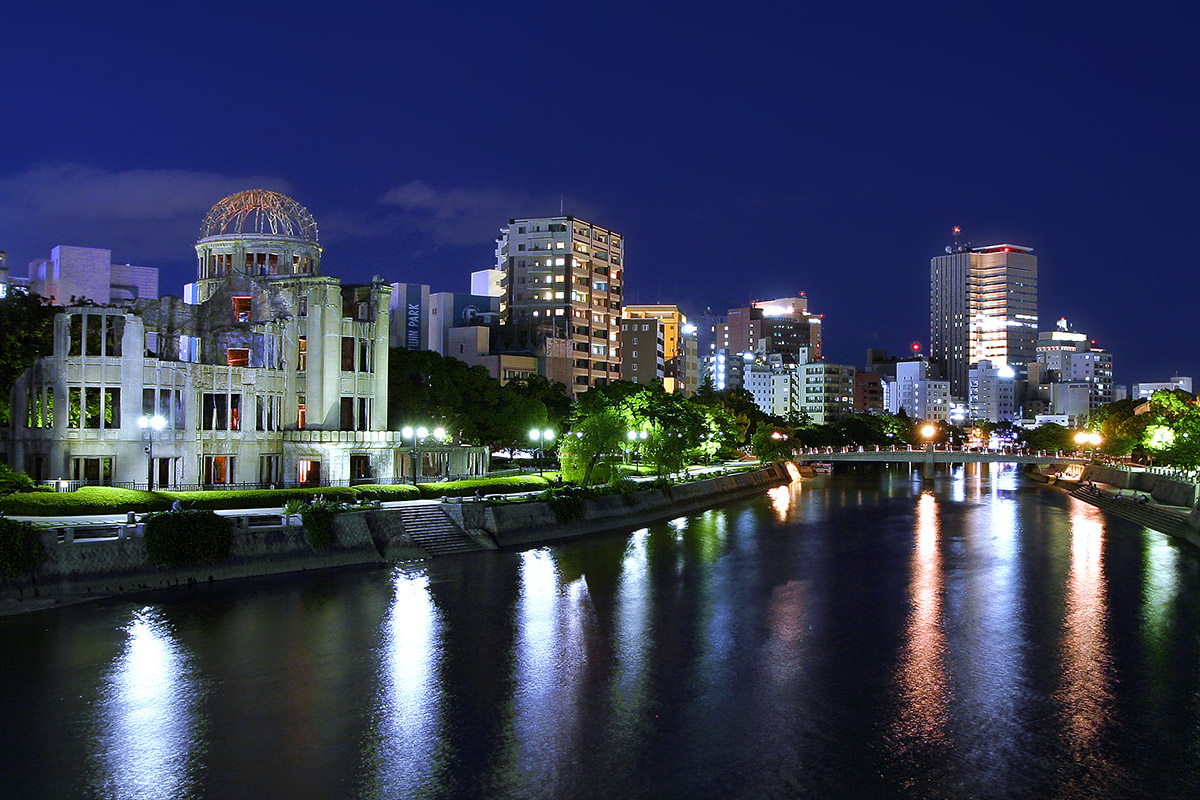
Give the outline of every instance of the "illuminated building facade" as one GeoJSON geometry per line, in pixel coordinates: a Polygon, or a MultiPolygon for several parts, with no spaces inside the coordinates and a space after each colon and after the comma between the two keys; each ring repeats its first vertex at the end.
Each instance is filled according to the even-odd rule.
{"type": "Polygon", "coordinates": [[[970,366],[986,359],[995,367],[1012,366],[1020,383],[1025,380],[1029,363],[1034,361],[1038,322],[1037,309],[1037,259],[1031,248],[1008,244],[974,247],[956,241],[944,255],[931,258],[931,279],[930,356],[942,366],[954,397],[965,398],[968,394],[968,371],[970,366]]]}
{"type": "Polygon", "coordinates": [[[497,241],[497,268],[504,273],[504,294],[499,308],[503,326],[540,331],[547,337],[569,341],[572,356],[567,390],[572,396],[621,378],[619,322],[622,315],[625,244],[621,234],[572,216],[512,219],[497,241]]]}

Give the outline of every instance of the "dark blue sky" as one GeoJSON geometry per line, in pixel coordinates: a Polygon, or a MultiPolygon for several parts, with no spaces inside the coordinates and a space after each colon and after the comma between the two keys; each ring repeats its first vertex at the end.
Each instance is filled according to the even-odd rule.
{"type": "Polygon", "coordinates": [[[467,290],[469,271],[492,265],[494,236],[509,217],[557,213],[561,193],[567,210],[625,233],[628,302],[678,302],[692,313],[803,291],[825,319],[827,358],[861,365],[869,345],[897,350],[928,338],[928,264],[958,224],[975,244],[1011,242],[1034,247],[1039,259],[1042,327],[1065,315],[1115,354],[1118,382],[1165,380],[1177,370],[1200,378],[1193,334],[1200,283],[1190,253],[1198,212],[1196,12],[1181,5],[1057,10],[1050,5],[942,6],[835,4],[818,11],[794,3],[704,8],[691,4],[390,4],[371,11],[352,3],[292,4],[55,4],[50,11],[9,10],[0,31],[4,71],[0,157],[0,244],[17,270],[58,243],[110,247],[116,260],[163,267],[162,291],[176,293],[194,274],[192,245],[205,210],[227,193],[253,187],[281,189],[308,207],[319,222],[329,275],[430,283],[435,290],[467,290]]]}

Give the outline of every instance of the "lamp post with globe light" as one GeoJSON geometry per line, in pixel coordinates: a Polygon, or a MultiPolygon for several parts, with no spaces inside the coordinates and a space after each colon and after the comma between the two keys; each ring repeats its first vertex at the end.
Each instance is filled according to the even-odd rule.
{"type": "MultiPolygon", "coordinates": [[[[406,426],[401,431],[402,439],[411,440],[411,453],[413,465],[413,471],[412,482],[415,487],[418,482],[418,475],[420,467],[420,446],[431,433],[425,426],[416,427],[406,426]]],[[[445,428],[437,427],[432,432],[432,437],[439,442],[445,438],[445,428]]]]}
{"type": "Polygon", "coordinates": [[[152,416],[142,415],[138,420],[138,425],[145,432],[147,439],[147,444],[143,447],[148,457],[148,479],[147,483],[149,492],[154,490],[154,457],[153,453],[155,436],[165,428],[166,420],[163,416],[156,414],[152,416]]]}
{"type": "Polygon", "coordinates": [[[546,444],[553,441],[555,437],[555,431],[548,429],[543,430],[535,429],[530,429],[529,434],[530,440],[536,443],[539,477],[543,476],[543,464],[545,448],[546,444]]]}
{"type": "Polygon", "coordinates": [[[1088,452],[1089,459],[1094,457],[1095,448],[1099,446],[1103,441],[1102,437],[1098,434],[1085,431],[1081,431],[1075,435],[1074,440],[1081,450],[1086,446],[1092,447],[1088,452]]]}

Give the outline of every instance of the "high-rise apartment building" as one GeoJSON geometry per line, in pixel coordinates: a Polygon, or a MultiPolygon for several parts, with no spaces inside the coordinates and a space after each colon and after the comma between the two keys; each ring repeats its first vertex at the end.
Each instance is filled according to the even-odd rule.
{"type": "Polygon", "coordinates": [[[573,356],[569,389],[573,396],[620,378],[619,321],[622,315],[622,292],[625,249],[622,235],[573,216],[512,219],[497,241],[497,268],[504,272],[504,292],[500,312],[504,326],[545,331],[549,336],[570,340],[573,356]]]}
{"type": "Polygon", "coordinates": [[[974,247],[958,244],[955,228],[956,241],[944,255],[931,258],[931,307],[930,356],[942,366],[954,397],[965,398],[968,393],[968,370],[971,365],[987,359],[996,368],[1009,365],[1015,371],[1017,380],[1023,382],[1026,377],[1028,364],[1034,360],[1038,322],[1037,309],[1037,259],[1031,248],[1008,244],[974,247]]]}

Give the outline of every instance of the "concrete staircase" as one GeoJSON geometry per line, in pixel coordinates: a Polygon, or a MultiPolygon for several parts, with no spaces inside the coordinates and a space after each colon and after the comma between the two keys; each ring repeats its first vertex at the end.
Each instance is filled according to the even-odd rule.
{"type": "Polygon", "coordinates": [[[415,545],[434,557],[451,554],[476,551],[487,549],[464,531],[448,516],[439,504],[405,506],[397,509],[400,515],[403,531],[415,545]]]}
{"type": "Polygon", "coordinates": [[[1164,508],[1153,503],[1140,503],[1133,497],[1118,497],[1106,492],[1086,485],[1082,485],[1069,493],[1073,496],[1123,518],[1167,534],[1191,539],[1195,534],[1189,530],[1186,516],[1181,513],[1164,508]]]}

